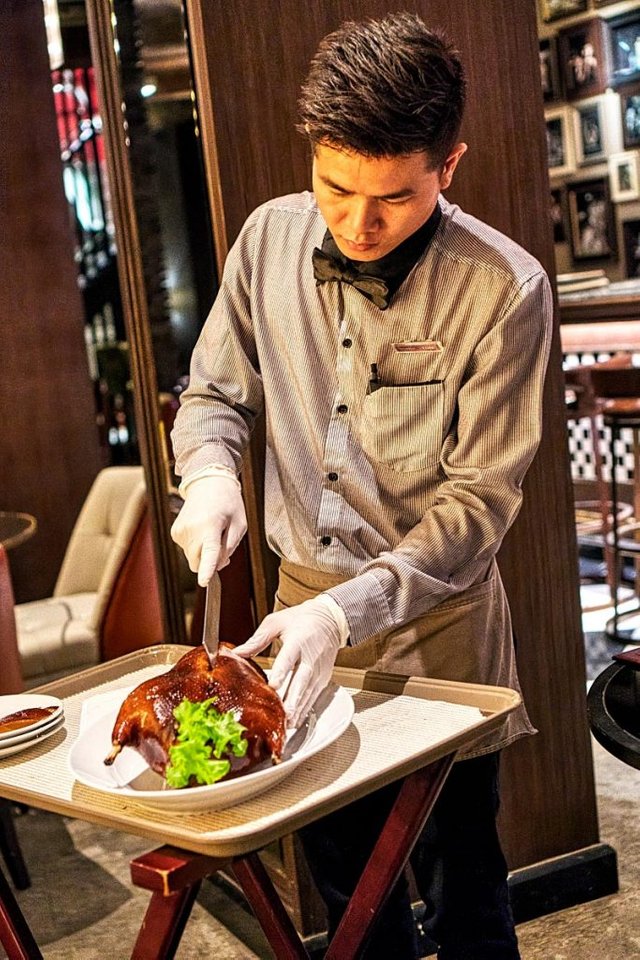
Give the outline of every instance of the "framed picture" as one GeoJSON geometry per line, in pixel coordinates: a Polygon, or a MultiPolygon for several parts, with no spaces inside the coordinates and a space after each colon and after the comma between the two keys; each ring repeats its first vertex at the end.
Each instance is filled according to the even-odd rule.
{"type": "Polygon", "coordinates": [[[550,210],[554,243],[563,243],[567,241],[566,220],[566,198],[564,188],[554,188],[550,190],[550,210]]]}
{"type": "Polygon", "coordinates": [[[612,205],[610,199],[608,178],[603,177],[586,181],[578,181],[567,184],[567,197],[572,255],[574,260],[593,260],[611,258],[616,253],[616,245],[612,205]]]}
{"type": "Polygon", "coordinates": [[[575,108],[575,135],[576,161],[579,166],[606,160],[609,149],[607,130],[606,97],[602,95],[577,102],[575,108]]]}
{"type": "Polygon", "coordinates": [[[637,151],[614,154],[609,157],[609,173],[611,197],[614,202],[621,202],[638,199],[640,195],[640,155],[637,151]]]}
{"type": "Polygon", "coordinates": [[[591,18],[561,30],[558,36],[558,51],[560,67],[567,99],[572,100],[603,94],[608,85],[607,37],[605,21],[599,18],[591,18]]]}
{"type": "Polygon", "coordinates": [[[573,140],[573,126],[572,109],[566,105],[560,107],[548,109],[545,113],[546,132],[549,172],[550,176],[562,176],[575,170],[575,160],[573,140]]]}
{"type": "Polygon", "coordinates": [[[609,34],[609,45],[611,62],[610,67],[610,83],[614,86],[630,81],[640,79],[640,9],[639,9],[607,21],[609,34]]]}
{"type": "Polygon", "coordinates": [[[541,19],[545,22],[550,22],[585,11],[587,8],[587,0],[538,0],[538,7],[541,19]]]}
{"type": "Polygon", "coordinates": [[[629,149],[640,146],[640,84],[635,84],[619,89],[623,147],[629,149]]]}
{"type": "Polygon", "coordinates": [[[634,220],[622,221],[623,262],[624,276],[627,278],[640,278],[640,220],[636,219],[634,220]]]}
{"type": "Polygon", "coordinates": [[[540,75],[544,103],[561,99],[562,94],[557,55],[557,43],[555,37],[550,37],[539,41],[540,75]]]}

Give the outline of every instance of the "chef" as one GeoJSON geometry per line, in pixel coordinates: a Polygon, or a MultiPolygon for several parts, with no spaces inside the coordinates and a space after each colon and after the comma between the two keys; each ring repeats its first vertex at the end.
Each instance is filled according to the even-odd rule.
{"type": "MultiPolygon", "coordinates": [[[[299,724],[338,665],[518,688],[509,609],[494,556],[521,506],[522,482],[540,440],[542,389],[550,338],[552,294],[541,264],[510,240],[443,197],[468,147],[458,139],[465,98],[464,72],[458,54],[446,38],[410,13],[345,25],[322,41],[300,95],[300,128],[312,147],[312,191],[267,201],[250,215],[226,261],[220,291],[193,353],[190,376],[172,436],[184,505],[171,531],[203,585],[226,564],[247,529],[239,477],[254,421],[263,410],[266,422],[265,525],[268,544],[281,560],[275,609],[237,651],[242,657],[277,648],[270,681],[282,694],[290,725],[299,724]]],[[[533,730],[523,706],[454,765],[411,862],[427,910],[426,924],[443,960],[515,960],[519,955],[508,896],[506,866],[496,830],[499,751],[533,730]]],[[[311,870],[335,929],[397,790],[392,785],[302,830],[301,836],[311,870]]],[[[393,891],[363,956],[412,960],[419,955],[405,878],[393,891]]]]}

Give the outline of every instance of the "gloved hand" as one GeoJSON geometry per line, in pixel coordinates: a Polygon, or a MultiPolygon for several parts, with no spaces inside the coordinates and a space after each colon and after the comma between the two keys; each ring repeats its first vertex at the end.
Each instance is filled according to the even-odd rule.
{"type": "Polygon", "coordinates": [[[296,727],[303,721],[317,697],[329,682],[337,654],[342,645],[341,632],[337,621],[327,605],[321,599],[313,598],[293,607],[268,614],[250,639],[235,648],[235,653],[245,657],[251,657],[261,652],[276,638],[280,638],[282,646],[275,659],[270,673],[269,684],[282,696],[289,727],[296,727]]]}
{"type": "Polygon", "coordinates": [[[182,548],[186,556],[190,569],[198,574],[198,583],[205,587],[215,571],[221,569],[227,565],[231,556],[247,530],[246,514],[239,483],[233,476],[216,475],[199,478],[189,483],[184,492],[185,502],[171,528],[172,539],[182,548]]]}

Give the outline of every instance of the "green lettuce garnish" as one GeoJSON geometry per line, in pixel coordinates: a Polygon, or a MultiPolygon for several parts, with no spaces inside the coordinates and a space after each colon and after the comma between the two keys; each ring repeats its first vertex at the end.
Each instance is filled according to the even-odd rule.
{"type": "Polygon", "coordinates": [[[167,787],[180,788],[192,785],[205,785],[215,783],[229,773],[231,766],[228,756],[242,757],[246,754],[248,742],[242,735],[246,729],[237,719],[233,711],[221,713],[214,708],[216,697],[200,702],[193,702],[185,699],[172,711],[177,725],[176,743],[169,749],[169,761],[165,773],[167,787]]]}

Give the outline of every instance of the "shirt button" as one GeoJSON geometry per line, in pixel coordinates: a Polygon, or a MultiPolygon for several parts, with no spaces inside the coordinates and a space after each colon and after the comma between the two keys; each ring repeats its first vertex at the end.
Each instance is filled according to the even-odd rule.
{"type": "Polygon", "coordinates": [[[337,412],[342,414],[347,412],[349,407],[345,404],[339,404],[337,407],[337,412]]]}
{"type": "Polygon", "coordinates": [[[352,345],[352,340],[349,338],[345,338],[342,342],[342,346],[346,348],[350,348],[352,345]]]}
{"type": "Polygon", "coordinates": [[[331,544],[332,540],[333,539],[329,536],[324,535],[326,536],[321,537],[320,541],[323,546],[327,546],[331,544]]]}
{"type": "Polygon", "coordinates": [[[331,481],[337,481],[338,479],[338,474],[335,472],[330,472],[328,475],[328,479],[331,481]]]}

